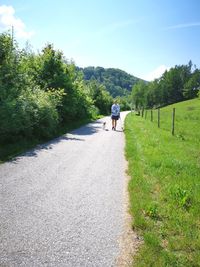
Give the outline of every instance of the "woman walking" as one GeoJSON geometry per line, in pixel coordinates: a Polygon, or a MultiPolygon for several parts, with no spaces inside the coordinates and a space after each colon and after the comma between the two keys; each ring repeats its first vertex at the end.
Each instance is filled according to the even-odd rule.
{"type": "Polygon", "coordinates": [[[111,108],[111,112],[112,126],[112,130],[116,130],[117,122],[117,121],[120,117],[120,107],[116,100],[115,100],[111,108]]]}

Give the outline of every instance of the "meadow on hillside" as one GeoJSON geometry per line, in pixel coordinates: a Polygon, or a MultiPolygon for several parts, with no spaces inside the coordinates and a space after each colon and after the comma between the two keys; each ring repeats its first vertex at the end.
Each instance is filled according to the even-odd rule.
{"type": "MultiPolygon", "coordinates": [[[[175,136],[180,138],[185,139],[196,142],[198,143],[199,141],[200,136],[199,132],[200,128],[200,101],[197,97],[197,99],[189,100],[181,102],[177,104],[170,105],[160,110],[160,128],[169,131],[171,131],[172,125],[172,116],[173,108],[175,108],[175,136]]],[[[158,113],[157,115],[158,111],[154,109],[154,118],[153,123],[157,125],[158,117],[157,119],[158,113]]],[[[147,114],[148,117],[146,119],[150,120],[150,112],[149,110],[147,114]]]]}

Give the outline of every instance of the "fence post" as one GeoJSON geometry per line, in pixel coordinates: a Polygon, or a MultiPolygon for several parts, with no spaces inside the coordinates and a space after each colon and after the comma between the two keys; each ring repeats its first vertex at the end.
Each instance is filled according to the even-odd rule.
{"type": "Polygon", "coordinates": [[[142,108],[142,118],[144,115],[144,108],[142,108]]]}
{"type": "Polygon", "coordinates": [[[147,110],[145,110],[145,120],[147,117],[147,110]]]}
{"type": "Polygon", "coordinates": [[[160,128],[160,108],[158,108],[158,128],[160,128]]]}
{"type": "Polygon", "coordinates": [[[151,108],[151,122],[153,122],[153,110],[151,108]]]}
{"type": "Polygon", "coordinates": [[[174,135],[175,127],[175,108],[173,108],[172,119],[172,135],[174,135]]]}

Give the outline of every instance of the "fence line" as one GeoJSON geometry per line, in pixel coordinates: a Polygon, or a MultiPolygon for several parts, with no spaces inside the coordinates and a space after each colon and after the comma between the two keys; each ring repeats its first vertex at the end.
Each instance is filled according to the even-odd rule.
{"type": "MultiPolygon", "coordinates": [[[[171,134],[174,135],[175,133],[175,108],[173,108],[172,113],[171,131],[171,134]]],[[[161,126],[161,122],[160,124],[161,119],[161,115],[160,108],[158,108],[157,111],[157,125],[159,129],[161,126]]],[[[147,118],[148,110],[145,110],[143,107],[141,113],[139,110],[138,114],[145,118],[146,121],[147,118]]],[[[153,109],[151,109],[150,112],[150,121],[153,122],[154,120],[153,113],[153,109]]]]}

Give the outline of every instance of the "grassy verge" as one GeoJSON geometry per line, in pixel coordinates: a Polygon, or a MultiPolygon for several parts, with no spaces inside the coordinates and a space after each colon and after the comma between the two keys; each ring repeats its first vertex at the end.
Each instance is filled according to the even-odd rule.
{"type": "MultiPolygon", "coordinates": [[[[183,111],[178,113],[179,131],[174,137],[164,128],[158,129],[155,124],[141,117],[130,114],[127,116],[125,124],[126,142],[126,155],[129,162],[129,173],[132,178],[129,184],[129,188],[131,205],[131,212],[133,216],[133,227],[144,238],[144,242],[135,259],[135,266],[156,266],[160,267],[165,266],[170,266],[195,267],[200,266],[200,123],[197,123],[198,114],[193,111],[200,110],[200,101],[193,100],[182,103],[176,105],[177,109],[183,111]]],[[[169,117],[168,108],[163,109],[163,123],[170,121],[169,117]]]]}
{"type": "Polygon", "coordinates": [[[69,124],[63,127],[58,129],[56,134],[53,136],[49,138],[45,138],[40,140],[32,138],[27,140],[22,138],[17,140],[18,141],[7,144],[1,144],[0,149],[0,163],[2,163],[8,160],[10,160],[20,154],[23,153],[28,150],[33,148],[37,145],[48,141],[52,139],[62,135],[66,133],[83,125],[92,121],[91,119],[85,119],[83,120],[70,122],[69,124]]]}

